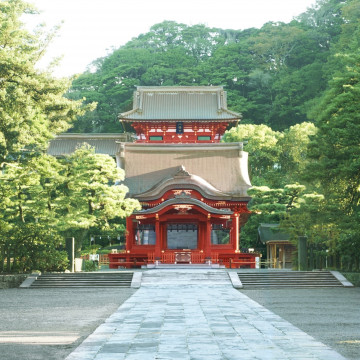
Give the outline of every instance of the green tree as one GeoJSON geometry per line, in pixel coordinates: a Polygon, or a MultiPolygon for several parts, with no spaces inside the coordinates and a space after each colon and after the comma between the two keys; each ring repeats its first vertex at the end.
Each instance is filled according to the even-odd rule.
{"type": "Polygon", "coordinates": [[[0,1],[0,121],[0,167],[4,166],[5,162],[13,160],[25,149],[34,149],[41,150],[46,149],[47,141],[56,134],[68,130],[76,116],[82,113],[81,101],[71,101],[63,97],[70,85],[70,81],[66,79],[59,80],[52,77],[49,72],[43,72],[36,69],[36,64],[44,53],[50,36],[46,37],[40,32],[32,34],[25,30],[19,18],[24,14],[35,14],[36,12],[32,6],[20,0],[0,1]]]}
{"type": "Polygon", "coordinates": [[[227,142],[241,141],[245,142],[244,149],[249,152],[249,164],[251,179],[254,186],[248,192],[252,199],[248,206],[253,214],[242,230],[242,244],[252,247],[256,246],[257,230],[260,223],[283,223],[287,218],[286,227],[295,236],[294,226],[290,229],[289,225],[291,222],[298,225],[298,231],[305,233],[304,224],[311,228],[311,218],[314,222],[316,218],[311,216],[315,211],[316,202],[311,205],[311,213],[307,209],[310,200],[321,198],[311,187],[306,191],[306,185],[296,183],[300,180],[305,180],[304,172],[309,162],[307,148],[310,141],[310,137],[316,133],[315,125],[308,123],[303,123],[291,127],[283,132],[275,132],[265,125],[241,125],[226,132],[223,139],[227,142]],[[301,217],[302,212],[310,214],[306,223],[301,217]]]}
{"type": "Polygon", "coordinates": [[[62,168],[55,158],[47,155],[33,155],[25,154],[21,162],[7,163],[0,176],[0,271],[27,271],[32,269],[45,270],[64,270],[67,263],[64,259],[64,254],[58,251],[62,238],[57,230],[57,219],[53,200],[56,196],[56,188],[60,185],[61,178],[58,173],[62,168]]]}
{"type": "MultiPolygon", "coordinates": [[[[53,270],[62,268],[67,265],[62,253],[58,251],[62,238],[61,233],[64,229],[64,216],[70,224],[71,220],[64,206],[70,203],[63,188],[66,184],[68,167],[54,158],[44,154],[49,140],[55,135],[68,129],[76,117],[82,114],[93,106],[82,106],[82,100],[77,101],[69,100],[63,96],[70,86],[70,80],[64,79],[59,80],[52,77],[51,72],[38,70],[36,66],[53,34],[46,35],[39,31],[32,34],[26,30],[19,19],[24,14],[36,15],[36,9],[20,0],[0,1],[0,162],[1,166],[0,181],[0,271],[25,271],[30,269],[53,270]]],[[[125,190],[119,187],[109,188],[110,176],[107,180],[107,187],[100,182],[105,178],[100,177],[90,185],[97,191],[97,197],[94,201],[94,212],[98,217],[98,222],[102,224],[116,216],[122,217],[127,214],[131,206],[136,207],[131,200],[123,200],[125,190]]],[[[77,189],[70,195],[74,196],[87,184],[78,180],[77,189]]],[[[97,163],[88,163],[88,167],[97,166],[92,171],[102,173],[97,163]]]]}
{"type": "Polygon", "coordinates": [[[92,227],[104,231],[116,233],[123,233],[124,229],[116,223],[111,222],[115,218],[124,218],[130,215],[135,210],[140,210],[139,201],[126,197],[128,190],[125,185],[114,185],[119,181],[124,180],[124,171],[116,167],[116,161],[109,156],[101,154],[95,154],[94,149],[85,146],[78,149],[71,155],[61,161],[65,169],[63,173],[64,180],[60,188],[62,193],[56,200],[57,207],[59,208],[59,221],[58,225],[62,232],[70,236],[74,230],[87,230],[92,227]]]}
{"type": "Polygon", "coordinates": [[[98,59],[90,66],[91,70],[85,73],[75,80],[68,97],[74,99],[86,98],[88,103],[94,101],[98,103],[98,109],[93,113],[89,113],[79,119],[72,131],[103,132],[123,131],[117,120],[118,113],[131,109],[131,98],[135,85],[146,86],[183,85],[224,85],[228,93],[228,106],[235,111],[242,112],[246,123],[255,124],[265,124],[276,130],[282,131],[293,125],[308,121],[307,113],[325,89],[330,75],[337,63],[330,61],[331,52],[340,40],[341,31],[351,33],[356,16],[356,7],[346,10],[352,0],[319,0],[315,6],[289,23],[267,23],[260,29],[231,30],[209,28],[202,25],[189,26],[171,21],[165,21],[152,27],[149,32],[138,36],[103,59],[98,59]],[[345,11],[353,14],[351,21],[345,11]]]}
{"type": "MultiPolygon", "coordinates": [[[[0,270],[14,271],[19,270],[23,271],[31,269],[50,270],[55,268],[56,262],[63,256],[57,251],[64,237],[75,237],[80,248],[84,239],[88,239],[89,228],[115,237],[125,232],[122,220],[136,209],[141,209],[138,201],[126,198],[127,188],[122,185],[114,185],[118,181],[123,180],[124,172],[117,168],[114,159],[107,155],[95,154],[94,149],[87,147],[81,147],[70,156],[64,159],[59,159],[46,155],[30,157],[20,163],[7,165],[0,177],[0,270]],[[14,259],[12,269],[10,259],[14,259]]],[[[62,260],[60,264],[67,265],[62,260]]]]}
{"type": "Polygon", "coordinates": [[[280,138],[283,136],[282,133],[273,131],[271,128],[265,125],[255,125],[250,124],[246,125],[240,125],[225,132],[222,141],[227,142],[243,142],[245,151],[249,152],[249,173],[254,185],[265,185],[278,169],[277,165],[280,154],[281,148],[277,145],[280,138]]]}
{"type": "Polygon", "coordinates": [[[281,184],[292,183],[298,181],[305,182],[308,188],[311,185],[312,179],[306,176],[305,173],[308,165],[311,161],[308,156],[308,147],[311,138],[316,132],[316,128],[314,124],[309,122],[306,122],[289,127],[290,128],[283,131],[283,136],[279,139],[278,146],[280,148],[279,155],[277,160],[281,171],[281,184]],[[307,179],[310,181],[305,181],[307,179]]]}
{"type": "Polygon", "coordinates": [[[252,247],[262,247],[257,241],[258,226],[262,223],[279,223],[287,217],[289,217],[294,210],[300,207],[303,200],[303,194],[305,190],[305,186],[297,184],[285,185],[283,188],[270,188],[267,186],[255,186],[248,191],[248,193],[252,198],[249,204],[249,208],[252,212],[252,215],[241,231],[242,239],[242,244],[252,247]]]}
{"type": "MultiPolygon", "coordinates": [[[[360,132],[359,104],[360,88],[360,53],[358,47],[352,48],[352,45],[358,43],[359,29],[354,34],[353,41],[349,42],[350,48],[347,53],[337,54],[336,58],[341,62],[342,71],[336,73],[321,101],[311,114],[315,117],[318,131],[310,144],[310,156],[315,161],[308,166],[308,174],[317,180],[326,198],[329,217],[335,224],[341,234],[341,249],[345,249],[344,243],[359,244],[358,234],[360,230],[359,226],[360,204],[360,144],[359,140],[360,132]]],[[[360,259],[357,255],[357,265],[360,259]]],[[[348,248],[354,248],[353,245],[348,248]]]]}

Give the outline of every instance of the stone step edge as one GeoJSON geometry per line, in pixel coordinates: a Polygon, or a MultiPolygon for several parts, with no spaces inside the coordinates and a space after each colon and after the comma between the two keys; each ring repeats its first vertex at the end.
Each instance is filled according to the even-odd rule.
{"type": "MultiPolygon", "coordinates": [[[[32,273],[34,274],[30,274],[20,285],[19,288],[21,288],[26,289],[31,287],[35,288],[35,286],[31,286],[35,283],[35,281],[42,276],[38,273],[32,273]]],[[[134,278],[134,274],[139,274],[134,272],[133,271],[131,279],[123,279],[121,282],[126,281],[131,288],[132,282],[134,278]]],[[[47,282],[50,280],[48,276],[46,279],[42,280],[39,279],[39,284],[42,283],[43,285],[43,281],[47,282]]],[[[104,282],[113,282],[116,280],[114,279],[109,279],[104,282]]],[[[69,279],[64,282],[71,281],[78,281],[78,279],[69,279]]],[[[83,282],[87,282],[92,281],[89,279],[83,279],[83,282]]],[[[77,275],[72,273],[70,275],[72,276],[77,275]]],[[[101,281],[101,279],[97,279],[97,281],[101,281]]],[[[97,276],[103,275],[105,274],[100,274],[97,276]]],[[[78,282],[81,284],[82,280],[78,282]]],[[[54,278],[53,281],[57,282],[54,278]]],[[[63,280],[57,280],[60,282],[63,280]]],[[[52,275],[52,274],[45,274],[48,275],[52,275]]],[[[55,277],[56,275],[57,274],[53,274],[55,277]]]]}
{"type": "MultiPolygon", "coordinates": [[[[315,273],[317,275],[319,275],[318,281],[321,281],[321,278],[326,275],[328,276],[332,276],[332,279],[328,279],[331,282],[336,280],[339,281],[342,286],[347,287],[353,287],[354,285],[345,278],[340,272],[336,271],[328,271],[320,275],[322,272],[315,273]]],[[[256,280],[256,278],[260,280],[263,274],[260,273],[256,274],[246,274],[237,272],[238,277],[242,276],[244,281],[248,280],[250,282],[245,285],[251,286],[256,284],[250,283],[251,280],[256,280]]],[[[286,274],[286,278],[291,276],[296,279],[296,273],[289,274],[286,272],[282,272],[284,273],[273,274],[272,281],[281,280],[285,280],[285,278],[281,276],[286,274]]],[[[309,274],[314,275],[315,272],[307,272],[298,274],[300,275],[297,279],[301,284],[302,280],[306,283],[306,280],[316,282],[316,278],[313,276],[309,279],[304,278],[304,274],[305,275],[309,274]]],[[[262,280],[266,280],[263,276],[262,280]]],[[[287,278],[286,281],[291,279],[287,278]]],[[[271,274],[265,274],[268,276],[271,274]]]]}

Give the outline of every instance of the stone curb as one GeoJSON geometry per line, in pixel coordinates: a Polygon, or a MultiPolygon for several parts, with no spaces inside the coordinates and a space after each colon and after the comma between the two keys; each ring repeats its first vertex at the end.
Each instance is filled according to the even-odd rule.
{"type": "Polygon", "coordinates": [[[242,283],[237,273],[238,272],[228,272],[229,277],[234,288],[237,289],[242,289],[243,287],[242,283]]]}
{"type": "Polygon", "coordinates": [[[354,287],[354,285],[345,278],[342,274],[337,271],[330,271],[335,278],[339,281],[341,282],[344,287],[354,287]]]}
{"type": "Polygon", "coordinates": [[[141,287],[142,273],[143,272],[134,272],[131,284],[131,288],[133,288],[137,289],[141,287]]]}
{"type": "Polygon", "coordinates": [[[35,273],[34,274],[30,274],[20,285],[19,288],[29,288],[38,277],[41,274],[35,273]]]}

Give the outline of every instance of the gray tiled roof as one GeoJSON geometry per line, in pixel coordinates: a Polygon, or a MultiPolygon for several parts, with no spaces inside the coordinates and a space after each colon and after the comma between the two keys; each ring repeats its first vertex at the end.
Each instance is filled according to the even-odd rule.
{"type": "Polygon", "coordinates": [[[95,148],[95,152],[101,154],[107,154],[114,157],[119,150],[120,142],[130,141],[129,134],[62,134],[50,141],[47,153],[50,155],[57,156],[62,156],[67,155],[72,153],[79,147],[85,143],[90,145],[95,148]]]}
{"type": "Polygon", "coordinates": [[[226,93],[221,86],[214,87],[210,86],[194,87],[189,86],[185,87],[137,87],[137,91],[134,92],[134,97],[133,110],[120,114],[119,118],[126,121],[143,121],[154,120],[163,121],[167,120],[198,121],[235,121],[241,118],[240,114],[231,111],[227,109],[226,93]]]}
{"type": "Polygon", "coordinates": [[[286,233],[279,229],[279,224],[274,223],[272,224],[266,224],[262,223],[258,228],[258,235],[260,239],[263,243],[265,243],[269,241],[286,241],[290,239],[290,235],[286,233]]]}
{"type": "MultiPolygon", "coordinates": [[[[179,170],[179,166],[184,166],[187,172],[192,175],[198,176],[219,191],[231,196],[248,198],[247,191],[251,186],[248,175],[247,164],[247,153],[243,151],[241,143],[188,144],[158,144],[126,143],[124,152],[125,154],[125,185],[129,187],[130,196],[140,195],[149,191],[160,184],[162,181],[171,179],[179,170]]],[[[182,183],[181,179],[177,180],[182,183]]]]}

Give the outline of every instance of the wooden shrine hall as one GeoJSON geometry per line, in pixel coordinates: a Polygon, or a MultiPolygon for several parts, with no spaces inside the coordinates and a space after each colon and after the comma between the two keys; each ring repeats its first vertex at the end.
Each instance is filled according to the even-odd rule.
{"type": "Polygon", "coordinates": [[[248,154],[243,151],[242,143],[220,143],[221,137],[229,126],[237,124],[242,116],[227,109],[226,92],[220,87],[137,87],[133,97],[133,110],[120,114],[119,118],[126,130],[135,129],[137,140],[133,142],[120,142],[116,154],[117,164],[125,170],[124,184],[129,188],[128,196],[139,200],[142,206],[141,210],[134,213],[126,219],[126,252],[109,254],[110,268],[131,267],[154,263],[179,264],[217,264],[235,267],[255,268],[255,255],[239,252],[240,227],[247,221],[250,212],[246,207],[250,199],[246,192],[251,186],[248,174],[248,154]]]}

